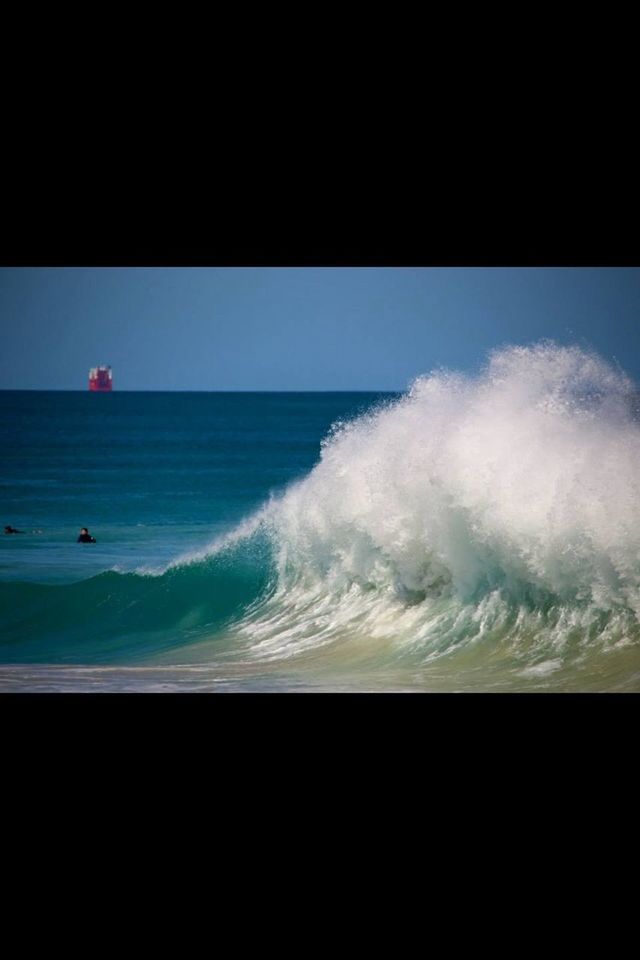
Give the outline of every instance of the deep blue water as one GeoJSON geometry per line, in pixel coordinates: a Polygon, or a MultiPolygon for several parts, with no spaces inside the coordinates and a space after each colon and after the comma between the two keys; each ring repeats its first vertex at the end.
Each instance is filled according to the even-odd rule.
{"type": "Polygon", "coordinates": [[[320,443],[335,420],[356,416],[386,395],[355,393],[119,393],[0,391],[0,435],[3,453],[0,475],[0,522],[28,532],[23,536],[0,537],[0,580],[66,584],[109,569],[133,570],[145,565],[158,566],[191,549],[201,548],[254,511],[271,495],[307,473],[319,459],[320,443]],[[87,526],[98,542],[93,546],[75,543],[81,526],[87,526]]]}

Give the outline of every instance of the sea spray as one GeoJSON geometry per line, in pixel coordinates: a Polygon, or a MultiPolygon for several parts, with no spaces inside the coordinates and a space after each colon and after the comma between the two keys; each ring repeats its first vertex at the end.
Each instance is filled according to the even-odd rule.
{"type": "Polygon", "coordinates": [[[633,416],[634,385],[625,375],[595,355],[578,348],[543,344],[497,350],[479,377],[465,377],[443,371],[418,379],[405,397],[335,429],[324,443],[320,464],[271,508],[269,521],[278,562],[278,588],[258,616],[240,625],[259,655],[289,656],[330,642],[344,647],[348,639],[386,637],[394,656],[418,655],[427,661],[472,640],[497,638],[521,655],[585,643],[609,646],[636,640],[640,610],[640,429],[633,416]]]}

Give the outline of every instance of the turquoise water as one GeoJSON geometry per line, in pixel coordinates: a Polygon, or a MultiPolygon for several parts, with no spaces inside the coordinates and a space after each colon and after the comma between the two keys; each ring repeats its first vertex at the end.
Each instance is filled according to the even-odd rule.
{"type": "Polygon", "coordinates": [[[581,350],[540,345],[500,351],[476,379],[441,371],[419,379],[406,395],[349,393],[299,394],[0,392],[2,522],[26,533],[0,537],[0,690],[408,690],[640,690],[640,441],[634,385],[619,371],[581,350]],[[77,544],[80,526],[88,526],[97,544],[77,544]]]}
{"type": "MultiPolygon", "coordinates": [[[[256,536],[228,557],[209,558],[162,572],[173,560],[202,551],[312,469],[319,458],[320,442],[336,419],[354,417],[389,395],[353,393],[117,393],[0,391],[0,425],[4,451],[0,481],[4,521],[25,534],[0,537],[0,664],[138,664],[169,648],[179,653],[241,614],[247,605],[266,592],[272,572],[269,547],[256,536]],[[77,544],[80,526],[88,526],[97,544],[77,544]]],[[[23,669],[3,674],[6,689],[22,686],[23,669]]],[[[56,672],[45,668],[44,676],[55,678],[56,672]]]]}
{"type": "Polygon", "coordinates": [[[309,471],[319,458],[320,442],[336,418],[353,416],[378,400],[378,394],[121,393],[33,392],[1,391],[0,396],[0,429],[4,447],[0,486],[5,523],[21,530],[43,529],[41,534],[0,538],[0,580],[67,584],[113,568],[125,571],[167,563],[183,551],[205,547],[216,535],[231,529],[269,497],[309,471]],[[88,526],[98,542],[83,549],[75,543],[81,526],[88,526]]]}

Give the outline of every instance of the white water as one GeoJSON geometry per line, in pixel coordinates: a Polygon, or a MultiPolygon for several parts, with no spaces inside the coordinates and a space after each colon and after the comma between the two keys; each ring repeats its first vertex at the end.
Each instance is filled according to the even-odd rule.
{"type": "Polygon", "coordinates": [[[256,657],[278,658],[305,655],[328,644],[338,657],[410,656],[426,663],[484,639],[483,656],[493,655],[489,644],[505,644],[513,663],[539,677],[553,674],[563,662],[557,658],[577,637],[578,645],[610,649],[637,643],[640,608],[640,429],[632,415],[633,382],[605,361],[578,348],[545,343],[496,351],[479,378],[438,371],[417,380],[407,396],[356,421],[338,426],[324,443],[319,466],[269,508],[264,517],[277,549],[278,583],[274,596],[244,621],[238,631],[256,657]]]}

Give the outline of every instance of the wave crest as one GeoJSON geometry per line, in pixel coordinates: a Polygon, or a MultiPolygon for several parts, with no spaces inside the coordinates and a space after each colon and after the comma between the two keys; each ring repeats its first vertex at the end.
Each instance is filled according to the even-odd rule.
{"type": "Polygon", "coordinates": [[[602,359],[578,348],[544,343],[529,347],[514,347],[495,352],[481,375],[474,378],[441,371],[417,380],[405,397],[335,429],[322,446],[321,461],[308,477],[288,491],[267,517],[277,545],[278,564],[282,584],[320,579],[329,593],[354,583],[393,590],[408,597],[452,596],[469,603],[497,588],[516,597],[540,590],[568,601],[591,603],[605,610],[624,605],[640,615],[640,430],[632,415],[633,386],[629,378],[602,359]]]}

